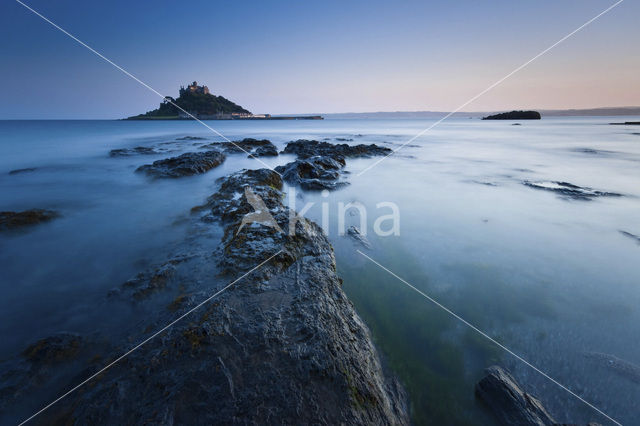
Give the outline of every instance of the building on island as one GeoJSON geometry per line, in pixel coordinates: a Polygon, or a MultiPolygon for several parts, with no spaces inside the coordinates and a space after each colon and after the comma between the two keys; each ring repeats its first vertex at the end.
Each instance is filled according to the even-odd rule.
{"type": "Polygon", "coordinates": [[[207,86],[198,86],[197,82],[195,81],[190,85],[188,85],[186,89],[182,86],[180,88],[180,95],[187,93],[207,94],[211,94],[207,86]]]}

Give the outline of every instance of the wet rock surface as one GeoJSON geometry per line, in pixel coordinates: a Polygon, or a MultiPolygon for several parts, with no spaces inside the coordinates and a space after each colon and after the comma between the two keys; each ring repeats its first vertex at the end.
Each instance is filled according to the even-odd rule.
{"type": "MultiPolygon", "coordinates": [[[[58,422],[128,424],[248,424],[263,423],[296,424],[409,424],[405,393],[396,380],[385,374],[367,329],[342,290],[331,245],[319,226],[303,217],[298,217],[283,204],[282,181],[278,174],[267,169],[241,171],[219,180],[219,190],[193,212],[201,219],[198,226],[222,225],[224,233],[217,249],[204,245],[203,254],[174,262],[170,261],[125,285],[149,298],[161,290],[179,285],[186,290],[160,314],[148,319],[146,330],[104,359],[114,359],[141,340],[224,288],[228,288],[90,382],[40,415],[39,420],[44,423],[58,422]],[[251,272],[252,268],[270,258],[262,267],[251,272]],[[216,263],[217,276],[211,272],[211,263],[216,263]],[[261,221],[247,221],[254,213],[261,221]]],[[[93,365],[59,389],[61,393],[97,371],[103,365],[93,365]]],[[[66,350],[42,351],[37,345],[24,352],[37,356],[42,353],[70,353],[66,350]]],[[[12,390],[2,389],[0,397],[5,403],[12,390]]],[[[73,338],[68,338],[61,348],[74,348],[73,338]]]]}
{"type": "Polygon", "coordinates": [[[50,221],[61,216],[60,214],[52,210],[38,209],[31,209],[19,212],[8,211],[0,212],[0,232],[14,231],[50,221]]]}
{"type": "Polygon", "coordinates": [[[135,171],[145,173],[150,176],[158,178],[175,178],[205,173],[223,163],[226,157],[224,154],[218,151],[207,151],[205,152],[191,152],[183,154],[179,156],[166,159],[158,160],[149,165],[143,165],[135,171]]]}
{"type": "Polygon", "coordinates": [[[334,144],[324,141],[299,140],[288,143],[282,153],[294,154],[299,158],[295,161],[275,168],[287,183],[298,186],[306,190],[333,190],[349,184],[340,180],[341,172],[346,164],[345,158],[368,157],[379,155],[386,155],[393,153],[391,149],[373,144],[369,145],[360,144],[358,145],[334,144]]]}
{"type": "Polygon", "coordinates": [[[246,138],[240,141],[228,142],[215,142],[204,146],[203,148],[212,148],[217,149],[227,154],[240,154],[245,153],[254,157],[277,156],[278,152],[276,146],[271,141],[264,139],[260,140],[251,138],[246,138]]]}
{"type": "Polygon", "coordinates": [[[536,398],[522,390],[513,377],[505,370],[498,366],[491,366],[486,371],[487,375],[476,384],[475,395],[488,407],[500,424],[505,425],[538,426],[551,426],[557,423],[536,398]]]}
{"type": "MultiPolygon", "coordinates": [[[[508,426],[515,425],[524,426],[558,426],[562,425],[553,418],[537,398],[524,391],[508,371],[498,366],[491,366],[485,370],[487,375],[476,384],[475,395],[493,414],[499,425],[508,426]]],[[[590,422],[585,426],[600,426],[599,424],[590,422]]]]}
{"type": "Polygon", "coordinates": [[[363,235],[359,228],[355,226],[351,226],[347,229],[346,233],[352,240],[356,242],[364,248],[369,249],[372,247],[370,242],[368,240],[365,235],[363,235]]]}
{"type": "Polygon", "coordinates": [[[289,142],[282,153],[294,154],[303,159],[315,156],[328,156],[335,159],[340,158],[370,157],[372,156],[387,155],[392,153],[391,149],[373,144],[368,145],[362,144],[355,145],[341,144],[332,144],[324,141],[306,140],[296,140],[298,141],[289,142]]]}
{"type": "Polygon", "coordinates": [[[281,174],[283,179],[290,184],[298,186],[306,190],[333,190],[348,184],[347,182],[339,181],[340,175],[340,170],[345,166],[345,162],[343,158],[339,157],[335,159],[329,156],[315,156],[304,159],[300,159],[283,166],[278,166],[275,170],[281,174]]]}
{"type": "Polygon", "coordinates": [[[624,195],[618,193],[595,190],[588,187],[582,187],[566,182],[557,181],[541,182],[523,181],[522,183],[526,186],[536,189],[553,192],[565,198],[569,199],[587,201],[599,197],[620,197],[624,195]]]}

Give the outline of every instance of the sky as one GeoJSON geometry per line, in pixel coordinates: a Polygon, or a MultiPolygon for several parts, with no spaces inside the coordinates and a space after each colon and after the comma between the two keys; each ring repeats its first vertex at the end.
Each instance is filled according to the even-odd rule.
{"type": "MultiPolygon", "coordinates": [[[[162,94],[177,97],[179,87],[195,80],[255,113],[278,114],[389,111],[452,111],[610,6],[616,0],[466,1],[319,1],[311,2],[133,1],[21,0],[162,94]]],[[[162,99],[13,0],[3,0],[0,5],[0,119],[59,118],[121,118],[155,109],[162,99]]],[[[467,111],[492,111],[516,109],[558,109],[640,105],[640,58],[638,54],[640,1],[627,0],[463,109],[467,111]]]]}

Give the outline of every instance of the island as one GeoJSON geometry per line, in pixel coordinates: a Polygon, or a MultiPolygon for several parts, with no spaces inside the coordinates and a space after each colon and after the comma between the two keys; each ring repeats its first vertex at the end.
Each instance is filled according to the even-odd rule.
{"type": "Polygon", "coordinates": [[[541,119],[541,114],[536,111],[518,111],[514,110],[514,111],[496,114],[487,116],[482,118],[482,120],[537,120],[541,119]]]}
{"type": "Polygon", "coordinates": [[[187,120],[191,119],[206,120],[296,120],[302,119],[307,120],[318,120],[324,118],[319,115],[297,116],[273,116],[269,114],[254,114],[241,106],[221,96],[217,96],[211,93],[206,85],[199,86],[196,81],[186,87],[181,86],[179,90],[179,98],[166,96],[158,108],[149,112],[126,118],[126,120],[187,120]]]}

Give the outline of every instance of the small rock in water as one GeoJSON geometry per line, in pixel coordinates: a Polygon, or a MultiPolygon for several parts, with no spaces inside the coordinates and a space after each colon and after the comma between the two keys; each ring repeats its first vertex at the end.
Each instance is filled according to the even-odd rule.
{"type": "Polygon", "coordinates": [[[583,355],[589,359],[596,361],[602,366],[611,370],[621,376],[633,382],[640,384],[640,367],[629,362],[621,359],[613,355],[596,352],[587,352],[583,355]]]}
{"type": "Polygon", "coordinates": [[[0,212],[0,231],[11,231],[20,228],[34,225],[50,221],[60,216],[59,213],[52,210],[36,209],[29,210],[18,212],[14,212],[10,211],[0,212]]]}
{"type": "Polygon", "coordinates": [[[349,235],[352,239],[360,244],[364,247],[370,250],[372,246],[364,234],[362,234],[358,227],[354,226],[350,226],[347,230],[347,235],[349,235]]]}
{"type": "Polygon", "coordinates": [[[122,157],[138,155],[150,155],[159,153],[155,149],[148,147],[138,146],[140,147],[115,149],[111,150],[109,155],[112,157],[122,157]]]}
{"type": "Polygon", "coordinates": [[[620,197],[623,195],[618,193],[600,191],[587,187],[582,187],[566,182],[559,181],[539,182],[523,181],[524,185],[535,189],[544,190],[557,193],[566,198],[578,200],[590,200],[597,197],[620,197]]]}
{"type": "Polygon", "coordinates": [[[640,244],[640,236],[636,235],[626,231],[620,230],[619,232],[623,235],[630,238],[634,240],[639,244],[640,244]]]}
{"type": "Polygon", "coordinates": [[[9,171],[8,175],[13,175],[18,174],[32,172],[36,170],[36,168],[23,168],[21,169],[17,169],[9,171]]]}
{"type": "Polygon", "coordinates": [[[176,138],[177,141],[182,141],[186,140],[190,141],[197,140],[205,140],[207,139],[203,137],[191,136],[186,136],[182,137],[176,138]]]}

